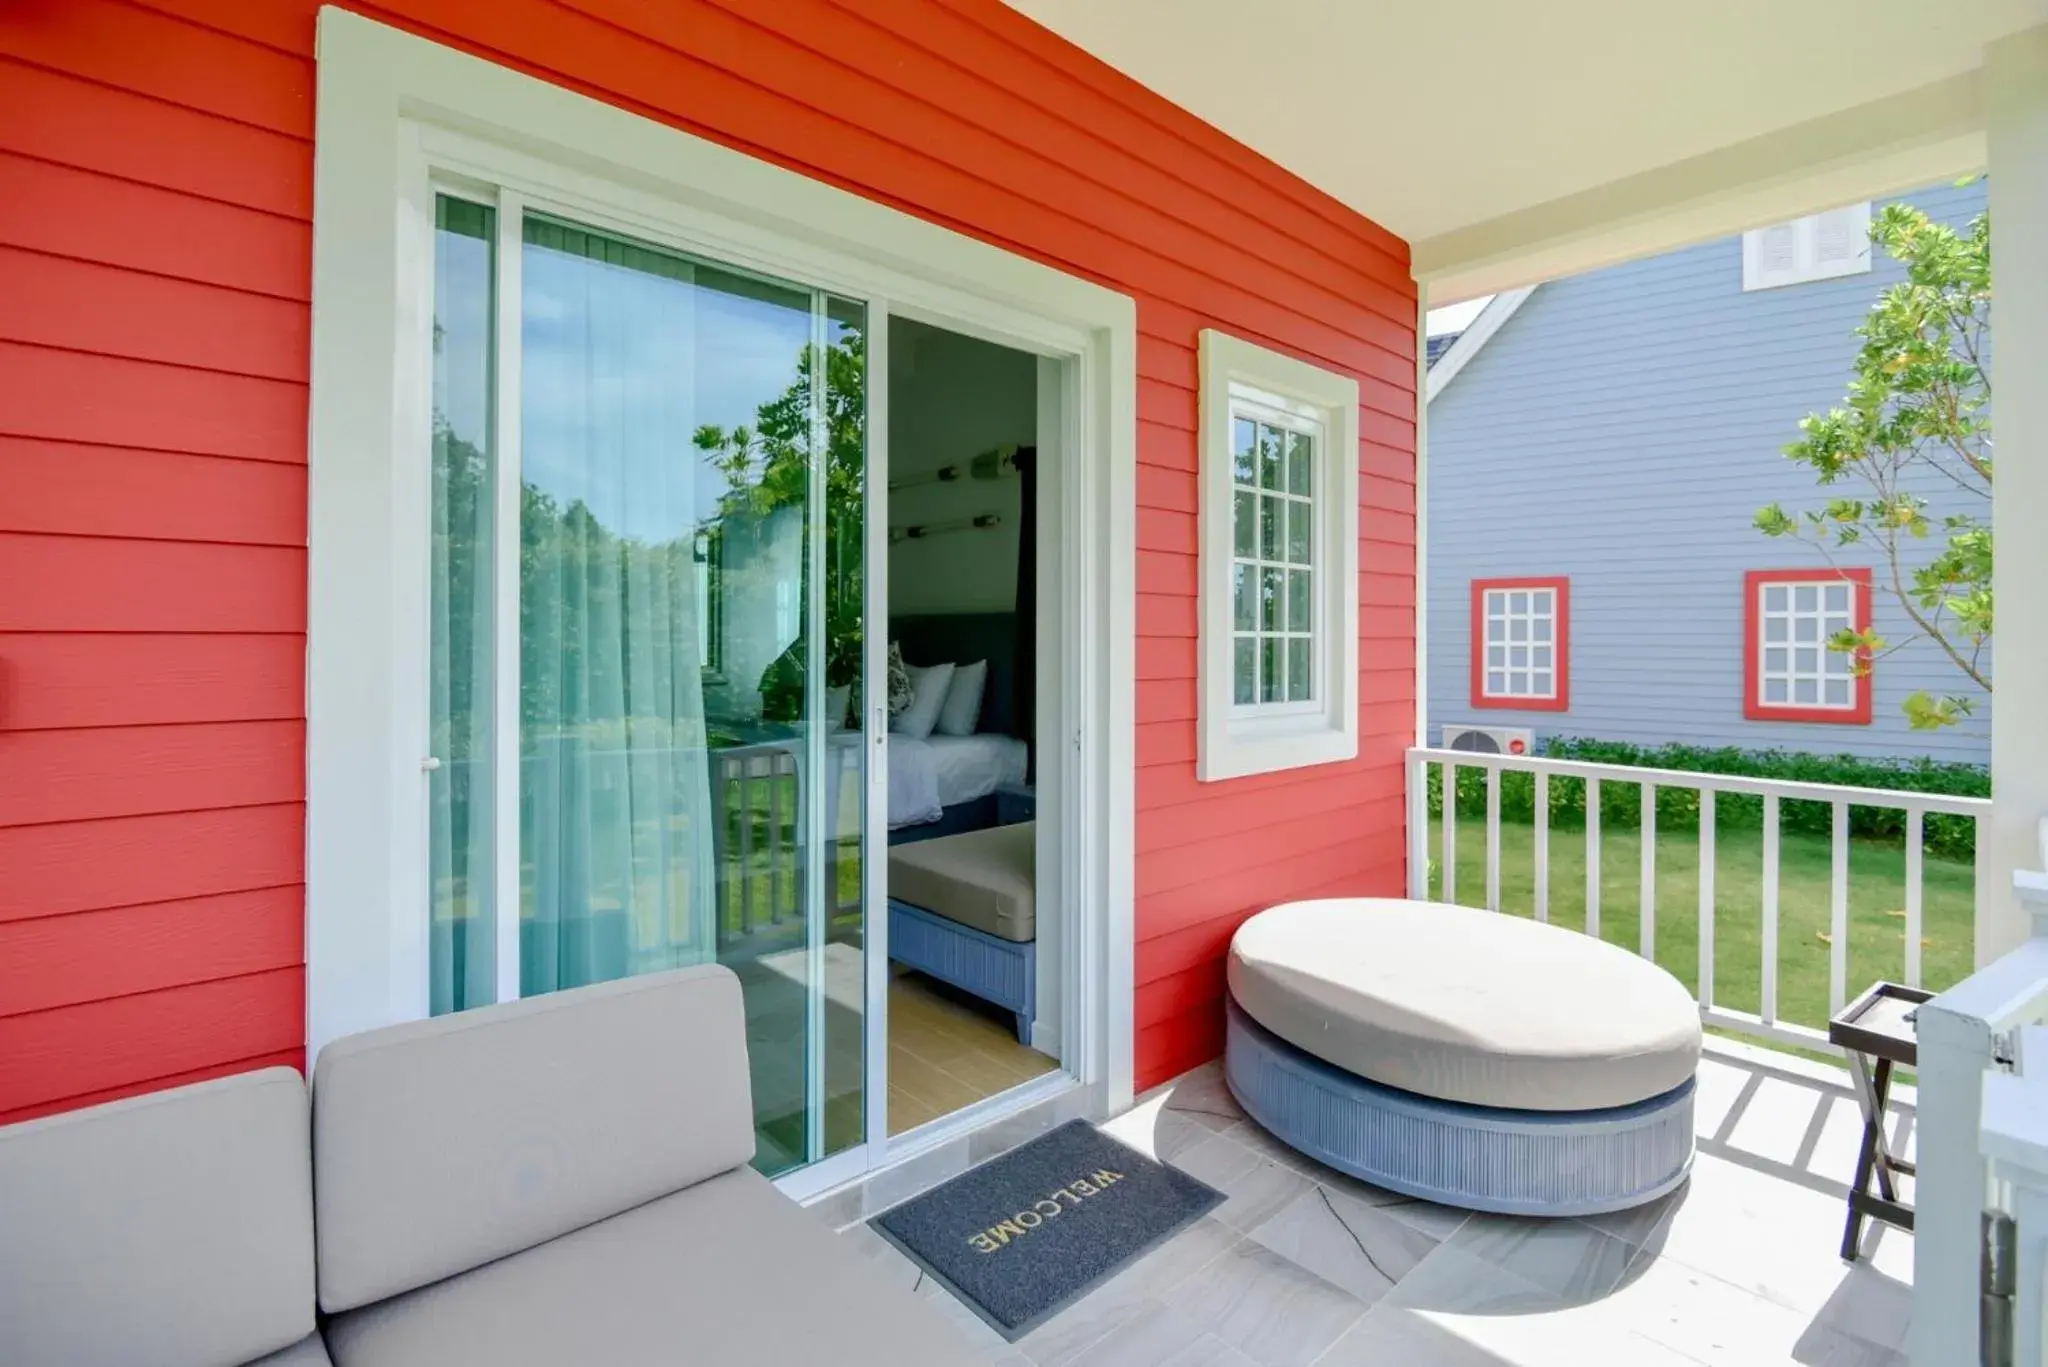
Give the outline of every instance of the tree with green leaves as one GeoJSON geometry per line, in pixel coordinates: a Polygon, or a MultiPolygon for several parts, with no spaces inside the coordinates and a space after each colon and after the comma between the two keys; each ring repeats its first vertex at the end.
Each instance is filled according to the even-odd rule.
{"type": "Polygon", "coordinates": [[[1989,696],[1992,676],[1984,656],[1993,628],[1991,493],[1993,464],[1987,344],[1991,301],[1990,220],[1986,211],[1959,232],[1906,203],[1884,207],[1871,228],[1871,240],[1905,268],[1905,279],[1885,290],[1857,332],[1862,341],[1843,402],[1801,420],[1801,438],[1784,448],[1787,457],[1810,468],[1822,487],[1850,487],[1818,508],[1792,513],[1775,503],[1758,512],[1754,525],[1767,536],[1801,539],[1833,562],[1839,554],[1875,554],[1877,587],[1897,602],[1914,631],[1907,641],[1891,642],[1873,630],[1839,632],[1827,645],[1856,658],[1858,671],[1916,638],[1926,638],[1955,666],[1965,682],[1951,695],[1913,694],[1903,708],[1914,728],[1929,729],[1954,724],[1974,710],[1973,689],[1989,696]],[[1984,508],[1933,517],[1928,514],[1928,491],[1957,489],[1984,508]]]}
{"type": "MultiPolygon", "coordinates": [[[[797,375],[786,391],[758,407],[752,427],[704,425],[695,432],[694,442],[728,481],[711,533],[729,517],[765,517],[783,507],[804,508],[809,499],[813,456],[812,399],[821,357],[824,371],[823,424],[826,445],[824,527],[825,540],[826,686],[850,685],[860,673],[862,650],[863,569],[862,550],[865,477],[865,345],[860,329],[845,327],[840,338],[821,350],[807,347],[799,358],[797,375]]],[[[797,720],[803,712],[805,646],[803,635],[772,663],[760,682],[764,716],[777,720],[797,720]]],[[[808,553],[802,562],[808,579],[808,553]]]]}

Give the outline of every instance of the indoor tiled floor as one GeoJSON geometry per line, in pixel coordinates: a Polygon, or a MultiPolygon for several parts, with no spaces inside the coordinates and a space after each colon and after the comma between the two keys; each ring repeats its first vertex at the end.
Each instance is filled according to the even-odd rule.
{"type": "MultiPolygon", "coordinates": [[[[1284,1148],[1241,1114],[1212,1066],[1178,1079],[1105,1127],[1119,1138],[1201,1177],[1227,1194],[1223,1206],[1016,1344],[1009,1345],[863,1225],[844,1233],[939,1306],[1001,1367],[1577,1367],[1581,1364],[1904,1367],[1912,1238],[1890,1229],[1866,1237],[1866,1259],[1852,1268],[1836,1258],[1859,1124],[1845,1074],[1761,1051],[1715,1045],[1699,1074],[1699,1157],[1688,1187],[1644,1210],[1589,1220],[1535,1221],[1467,1214],[1395,1196],[1330,1171],[1284,1148]]],[[[1911,1091],[1898,1090],[1900,1139],[1911,1153],[1911,1091]]]]}
{"type": "Polygon", "coordinates": [[[893,1136],[1057,1069],[1057,1061],[1018,1042],[1010,1014],[987,1007],[920,974],[899,971],[890,982],[889,1130],[893,1136]]]}

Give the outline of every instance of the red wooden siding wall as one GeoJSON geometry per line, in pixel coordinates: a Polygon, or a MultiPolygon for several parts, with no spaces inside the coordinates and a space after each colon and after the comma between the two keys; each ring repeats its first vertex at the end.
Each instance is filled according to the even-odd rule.
{"type": "MultiPolygon", "coordinates": [[[[312,0],[15,0],[0,18],[0,1121],[214,1072],[302,1058],[305,439],[314,73],[312,0]]],[[[1220,1044],[1221,953],[1236,922],[1265,902],[1319,892],[1395,892],[1402,883],[1401,751],[1412,729],[1415,309],[1405,244],[992,0],[394,0],[364,12],[786,165],[1126,291],[1139,299],[1137,1061],[1141,1087],[1214,1054],[1220,1044]],[[1196,335],[1212,325],[1359,375],[1363,386],[1362,755],[1356,763],[1208,786],[1195,783],[1196,335]]]]}

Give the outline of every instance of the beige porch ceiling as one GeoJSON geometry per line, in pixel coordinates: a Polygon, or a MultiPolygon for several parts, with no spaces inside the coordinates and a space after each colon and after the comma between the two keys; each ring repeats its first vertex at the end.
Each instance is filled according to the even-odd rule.
{"type": "Polygon", "coordinates": [[[1984,158],[1981,70],[1987,43],[2048,22],[2048,0],[1739,0],[1684,4],[1625,0],[1008,0],[1015,7],[1407,239],[1433,302],[1451,302],[1981,168],[1984,158]]]}

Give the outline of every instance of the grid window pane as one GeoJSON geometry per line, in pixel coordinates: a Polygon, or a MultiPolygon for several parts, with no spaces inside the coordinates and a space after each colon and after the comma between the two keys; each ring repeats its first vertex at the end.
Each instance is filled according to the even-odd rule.
{"type": "Polygon", "coordinates": [[[1812,583],[1780,583],[1764,585],[1758,596],[1760,642],[1758,696],[1767,705],[1849,710],[1857,705],[1856,663],[1850,654],[1830,648],[1827,643],[1837,636],[1853,630],[1854,586],[1837,580],[1812,583]]]}
{"type": "Polygon", "coordinates": [[[1287,642],[1287,699],[1292,702],[1308,701],[1311,697],[1311,641],[1303,637],[1290,637],[1287,642]]]}
{"type": "Polygon", "coordinates": [[[1312,617],[1312,576],[1309,570],[1296,570],[1289,573],[1287,625],[1289,632],[1310,632],[1312,617]]]}
{"type": "Polygon", "coordinates": [[[1486,589],[1481,599],[1486,647],[1484,696],[1505,698],[1547,700],[1557,697],[1556,615],[1559,593],[1553,588],[1518,589],[1486,589]]]}
{"type": "Polygon", "coordinates": [[[1247,418],[1235,418],[1232,425],[1233,476],[1236,483],[1249,485],[1255,483],[1256,475],[1254,454],[1256,441],[1256,424],[1247,418]]]}
{"type": "Polygon", "coordinates": [[[1256,572],[1250,567],[1240,564],[1233,567],[1234,627],[1239,630],[1251,630],[1257,627],[1256,572]]]}
{"type": "Polygon", "coordinates": [[[1308,565],[1311,559],[1313,516],[1311,505],[1305,502],[1290,501],[1287,506],[1287,545],[1289,562],[1298,565],[1308,565]]]}
{"type": "Polygon", "coordinates": [[[1260,487],[1269,490],[1281,490],[1284,485],[1284,433],[1275,428],[1260,426],[1259,453],[1260,487]]]}
{"type": "Polygon", "coordinates": [[[1310,497],[1313,490],[1313,437],[1302,433],[1289,433],[1287,441],[1287,489],[1289,493],[1302,497],[1310,497]]]}
{"type": "Polygon", "coordinates": [[[1300,703],[1315,699],[1317,585],[1313,565],[1316,555],[1315,461],[1320,435],[1277,425],[1257,410],[1232,414],[1232,555],[1233,699],[1240,706],[1300,703]]]}

